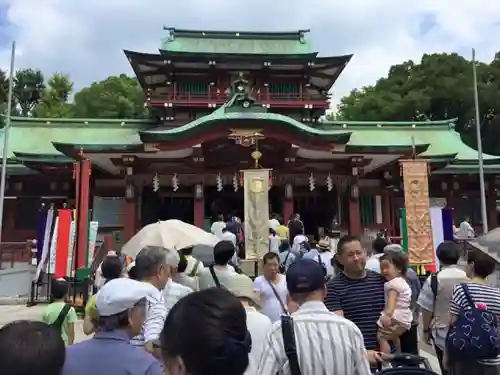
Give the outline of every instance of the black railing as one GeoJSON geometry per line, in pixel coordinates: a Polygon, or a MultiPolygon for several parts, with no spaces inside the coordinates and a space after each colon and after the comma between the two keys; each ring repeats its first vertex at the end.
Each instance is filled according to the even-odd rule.
{"type": "MultiPolygon", "coordinates": [[[[69,284],[69,291],[67,297],[66,302],[74,306],[78,312],[83,313],[85,307],[89,298],[89,296],[93,291],[94,277],[95,271],[100,261],[94,261],[93,265],[90,272],[89,278],[84,280],[77,280],[74,278],[64,278],[69,284]]],[[[51,302],[51,288],[54,275],[42,273],[38,280],[32,281],[31,285],[30,294],[27,306],[32,306],[51,302]]],[[[104,242],[96,244],[96,250],[95,248],[96,259],[103,258],[102,254],[108,253],[104,242]]]]}

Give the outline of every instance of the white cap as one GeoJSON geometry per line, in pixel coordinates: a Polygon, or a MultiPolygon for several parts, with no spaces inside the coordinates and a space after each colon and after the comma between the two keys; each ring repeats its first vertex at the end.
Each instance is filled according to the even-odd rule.
{"type": "Polygon", "coordinates": [[[384,247],[384,252],[402,252],[403,250],[402,246],[398,244],[389,244],[384,247]]]}
{"type": "Polygon", "coordinates": [[[254,302],[255,304],[260,306],[261,302],[258,293],[254,289],[253,281],[247,275],[241,274],[233,274],[226,279],[226,286],[227,290],[237,297],[242,298],[242,297],[247,298],[254,302]]]}
{"type": "Polygon", "coordinates": [[[99,316],[110,316],[118,314],[134,307],[139,301],[155,292],[155,288],[150,284],[149,284],[126,278],[119,278],[110,281],[103,286],[96,296],[96,306],[99,316]]]}

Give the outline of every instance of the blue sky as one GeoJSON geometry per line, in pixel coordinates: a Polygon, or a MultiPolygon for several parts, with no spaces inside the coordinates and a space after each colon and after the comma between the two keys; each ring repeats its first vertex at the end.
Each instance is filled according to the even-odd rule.
{"type": "Polygon", "coordinates": [[[333,89],[334,103],[354,88],[373,83],[379,77],[386,74],[390,66],[408,59],[418,59],[425,52],[456,52],[469,56],[471,47],[475,47],[481,60],[488,61],[500,47],[500,2],[489,0],[352,0],[344,2],[325,0],[251,0],[146,0],[0,0],[0,68],[5,69],[9,67],[10,41],[15,38],[18,44],[16,66],[40,68],[47,75],[56,72],[69,73],[77,89],[113,74],[131,71],[122,50],[129,49],[155,53],[164,34],[162,25],[184,28],[247,30],[293,30],[301,28],[311,28],[309,36],[320,55],[330,55],[354,53],[354,57],[333,89]]]}

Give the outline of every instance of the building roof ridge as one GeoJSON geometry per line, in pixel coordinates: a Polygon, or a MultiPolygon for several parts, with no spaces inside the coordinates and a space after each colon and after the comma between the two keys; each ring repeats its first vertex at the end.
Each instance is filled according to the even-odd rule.
{"type": "Polygon", "coordinates": [[[33,117],[11,116],[11,122],[13,126],[31,125],[38,124],[42,125],[59,126],[71,124],[72,126],[91,127],[104,124],[110,126],[123,127],[132,126],[140,124],[155,124],[157,123],[149,119],[120,119],[98,118],[41,118],[33,117]]]}
{"type": "Polygon", "coordinates": [[[244,30],[240,31],[236,30],[222,30],[184,29],[164,26],[163,29],[169,32],[172,37],[197,38],[203,37],[210,38],[231,39],[235,38],[248,39],[272,39],[295,40],[300,40],[305,34],[310,32],[310,29],[302,29],[291,31],[256,31],[244,30]]]}
{"type": "Polygon", "coordinates": [[[458,118],[454,118],[450,119],[433,120],[419,121],[343,121],[339,120],[327,121],[319,122],[320,126],[329,125],[344,127],[352,126],[361,127],[365,127],[370,128],[374,126],[378,128],[383,127],[392,126],[402,128],[408,127],[413,128],[419,128],[426,127],[426,130],[432,129],[441,130],[445,128],[449,130],[454,130],[456,121],[458,121],[458,118]]]}

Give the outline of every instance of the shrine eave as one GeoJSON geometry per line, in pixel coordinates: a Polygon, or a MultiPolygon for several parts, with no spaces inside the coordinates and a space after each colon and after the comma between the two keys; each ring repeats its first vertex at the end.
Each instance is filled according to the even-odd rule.
{"type": "MultiPolygon", "coordinates": [[[[270,62],[281,63],[303,61],[313,61],[317,58],[318,52],[314,52],[303,54],[263,54],[241,53],[220,53],[208,52],[172,51],[160,49],[159,52],[162,59],[171,58],[173,62],[187,62],[202,58],[207,61],[211,59],[217,60],[234,61],[243,60],[251,62],[256,61],[261,61],[265,60],[270,62]]],[[[270,67],[272,69],[272,63],[270,67]]]]}
{"type": "Polygon", "coordinates": [[[74,159],[65,155],[59,154],[41,154],[18,152],[13,151],[14,160],[20,163],[24,164],[28,163],[33,164],[31,163],[50,164],[68,164],[74,162],[74,159]]]}
{"type": "Polygon", "coordinates": [[[345,144],[349,142],[351,133],[347,131],[328,131],[316,129],[303,124],[289,117],[275,113],[243,112],[225,112],[223,107],[215,111],[211,114],[200,118],[185,125],[175,128],[161,128],[139,131],[140,140],[145,143],[159,141],[173,141],[190,137],[205,132],[210,132],[218,128],[252,128],[250,129],[260,128],[265,129],[271,127],[284,127],[298,137],[306,137],[315,138],[323,142],[328,143],[345,144]]]}
{"type": "MultiPolygon", "coordinates": [[[[450,164],[444,168],[434,171],[433,170],[433,174],[450,174],[454,175],[467,174],[479,174],[479,165],[462,165],[450,164]]],[[[500,163],[496,164],[492,164],[484,165],[483,169],[485,174],[500,174],[500,163]]]]}
{"type": "Polygon", "coordinates": [[[144,151],[144,147],[142,143],[140,144],[86,144],[68,143],[52,142],[55,149],[65,155],[72,158],[78,158],[80,154],[91,153],[135,153],[144,151]]]}
{"type": "Polygon", "coordinates": [[[25,165],[14,160],[9,160],[7,165],[7,169],[6,171],[8,176],[21,176],[37,174],[39,172],[30,168],[25,165]]]}
{"type": "MultiPolygon", "coordinates": [[[[453,162],[453,165],[458,168],[463,167],[478,166],[478,159],[465,160],[461,159],[458,159],[453,162]]],[[[496,157],[498,158],[483,158],[483,165],[500,165],[500,157],[496,157]]]]}
{"type": "Polygon", "coordinates": [[[346,147],[345,152],[350,153],[376,153],[399,154],[407,154],[413,152],[415,152],[417,155],[425,152],[430,146],[430,144],[404,145],[393,146],[389,145],[369,145],[371,144],[363,145],[351,145],[347,144],[346,147]]]}

